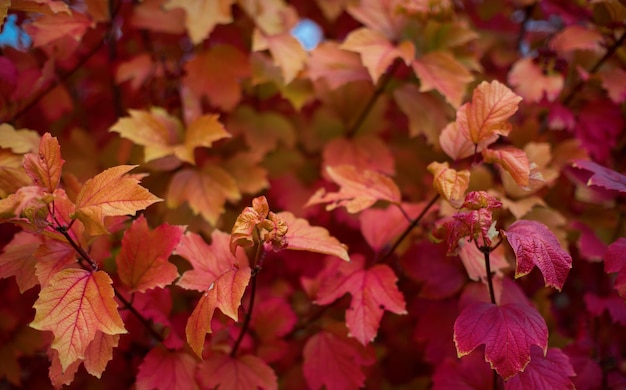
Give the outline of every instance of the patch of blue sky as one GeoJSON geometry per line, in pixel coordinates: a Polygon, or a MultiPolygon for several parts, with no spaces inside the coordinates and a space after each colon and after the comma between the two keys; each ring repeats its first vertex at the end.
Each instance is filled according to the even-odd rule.
{"type": "Polygon", "coordinates": [[[313,21],[309,19],[301,19],[297,25],[291,30],[291,35],[294,36],[307,51],[311,51],[320,43],[323,38],[323,33],[319,25],[313,21]]]}
{"type": "Polygon", "coordinates": [[[17,15],[8,15],[2,27],[2,31],[0,34],[0,47],[12,47],[21,51],[26,51],[30,47],[32,40],[28,34],[16,24],[17,20],[17,15]]]}

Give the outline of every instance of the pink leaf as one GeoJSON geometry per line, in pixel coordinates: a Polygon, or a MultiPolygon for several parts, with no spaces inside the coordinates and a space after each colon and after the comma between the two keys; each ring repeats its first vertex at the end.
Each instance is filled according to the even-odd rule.
{"type": "Polygon", "coordinates": [[[622,297],[626,297],[626,238],[621,237],[610,245],[605,256],[605,272],[610,273],[618,272],[618,274],[614,282],[614,287],[622,297]]]}
{"type": "Polygon", "coordinates": [[[559,348],[549,348],[545,357],[540,348],[535,347],[531,349],[531,360],[526,369],[510,379],[505,384],[505,390],[513,390],[536,389],[542,388],[545,389],[574,390],[575,388],[570,377],[576,376],[568,357],[559,348]]]}
{"type": "Polygon", "coordinates": [[[197,363],[192,356],[183,352],[173,351],[169,351],[160,347],[155,347],[147,354],[139,367],[136,385],[137,390],[197,390],[198,386],[195,380],[195,375],[197,363]]]}
{"type": "Polygon", "coordinates": [[[601,297],[591,293],[585,293],[584,299],[587,309],[592,316],[599,317],[606,310],[610,315],[612,322],[622,324],[620,325],[626,326],[626,303],[623,298],[620,297],[616,294],[606,297],[601,297]]]}
{"type": "Polygon", "coordinates": [[[489,303],[475,303],[466,307],[461,313],[454,325],[454,339],[459,357],[467,355],[480,345],[485,344],[485,360],[505,379],[509,379],[519,372],[524,370],[530,361],[530,353],[531,345],[538,345],[545,351],[547,347],[547,339],[548,333],[547,326],[542,316],[528,305],[520,304],[507,304],[499,306],[489,303]]]}
{"type": "Polygon", "coordinates": [[[528,274],[536,265],[541,271],[544,277],[546,286],[551,286],[561,290],[562,287],[572,266],[572,257],[563,249],[562,249],[556,236],[544,225],[536,221],[520,220],[511,225],[504,233],[512,247],[517,259],[515,278],[517,278],[528,274]]]}
{"type": "Polygon", "coordinates": [[[478,351],[466,356],[459,360],[450,358],[437,367],[433,376],[433,390],[481,390],[493,387],[492,372],[478,351]]]}
{"type": "Polygon", "coordinates": [[[273,369],[256,356],[248,355],[232,358],[227,355],[216,355],[210,357],[200,365],[198,377],[200,382],[204,388],[216,388],[232,390],[251,390],[256,389],[273,390],[278,388],[277,379],[273,369]]]}
{"type": "Polygon", "coordinates": [[[397,277],[388,265],[377,265],[367,270],[364,269],[364,261],[362,257],[355,256],[350,263],[344,263],[339,266],[337,274],[327,279],[321,286],[315,303],[322,305],[329,304],[342,296],[346,293],[350,293],[352,297],[351,306],[346,312],[346,322],[352,336],[365,345],[373,340],[377,333],[381,318],[385,310],[400,314],[406,314],[404,297],[395,285],[397,277]]]}
{"type": "Polygon", "coordinates": [[[623,175],[609,168],[603,166],[591,161],[581,160],[576,160],[573,165],[573,167],[583,169],[592,173],[592,176],[588,179],[587,184],[589,186],[599,186],[611,190],[615,190],[626,194],[626,176],[623,175]]]}

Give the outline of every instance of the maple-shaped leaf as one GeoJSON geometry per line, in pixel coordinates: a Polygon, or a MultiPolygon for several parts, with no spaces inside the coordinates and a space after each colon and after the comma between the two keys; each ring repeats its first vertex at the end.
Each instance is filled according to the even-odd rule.
{"type": "Polygon", "coordinates": [[[336,42],[327,41],[321,43],[310,53],[311,55],[307,65],[310,76],[314,80],[322,78],[326,81],[331,89],[335,89],[351,81],[364,80],[369,80],[370,77],[367,71],[362,65],[358,54],[341,48],[336,42]]]}
{"type": "Polygon", "coordinates": [[[130,117],[121,118],[112,126],[110,130],[118,133],[123,137],[131,140],[136,144],[144,146],[144,161],[147,162],[173,154],[180,160],[188,163],[195,164],[194,151],[196,147],[210,147],[214,141],[231,136],[220,123],[217,115],[203,115],[194,120],[183,133],[182,125],[178,119],[168,114],[164,109],[157,107],[152,107],[150,111],[136,110],[129,110],[130,117]]]}
{"type": "Polygon", "coordinates": [[[603,37],[600,32],[591,28],[579,25],[572,25],[566,27],[552,38],[550,45],[552,49],[562,54],[575,50],[588,50],[598,52],[602,50],[603,42],[603,37]]]}
{"type": "Polygon", "coordinates": [[[276,34],[269,35],[264,33],[259,29],[255,29],[253,36],[252,51],[260,51],[269,49],[275,64],[281,69],[283,77],[284,84],[290,84],[304,67],[308,57],[307,53],[297,39],[288,31],[276,34]]]}
{"type": "Polygon", "coordinates": [[[33,40],[33,46],[40,47],[48,44],[56,40],[64,37],[68,37],[77,42],[81,40],[89,27],[93,27],[94,23],[87,16],[73,10],[68,13],[61,13],[53,15],[45,15],[38,18],[32,23],[26,26],[25,29],[28,34],[33,40]]]}
{"type": "Polygon", "coordinates": [[[220,354],[213,354],[200,364],[198,372],[198,379],[203,388],[214,388],[238,390],[273,390],[278,389],[278,381],[273,369],[262,360],[255,356],[251,355],[238,356],[233,358],[228,355],[220,354]]]}
{"type": "Polygon", "coordinates": [[[48,285],[53,276],[63,269],[78,266],[75,249],[69,243],[50,239],[44,239],[39,248],[35,251],[34,255],[37,259],[35,266],[37,279],[42,288],[48,285]]]}
{"type": "Polygon", "coordinates": [[[409,136],[412,137],[422,134],[430,145],[436,145],[442,130],[448,122],[448,118],[445,104],[428,93],[421,92],[414,84],[407,83],[393,90],[394,100],[402,112],[408,117],[409,123],[409,136]]]}
{"type": "Polygon", "coordinates": [[[530,57],[526,57],[519,60],[514,64],[508,75],[508,82],[523,99],[529,102],[540,102],[544,97],[551,102],[558,98],[563,88],[564,82],[564,77],[559,73],[549,73],[545,71],[530,57]]]}
{"type": "Polygon", "coordinates": [[[318,292],[315,303],[321,305],[330,304],[348,292],[352,297],[350,307],[346,312],[346,322],[352,336],[365,345],[372,341],[375,337],[384,311],[390,311],[397,314],[406,314],[405,302],[402,294],[398,289],[396,285],[397,278],[392,269],[385,265],[377,265],[369,269],[364,269],[364,259],[360,256],[354,256],[351,262],[341,264],[337,270],[337,274],[323,281],[318,292]]]}
{"type": "Polygon", "coordinates": [[[542,316],[529,305],[512,303],[499,306],[489,303],[480,302],[471,304],[464,308],[454,324],[454,340],[459,358],[467,355],[480,345],[485,344],[485,359],[505,380],[524,370],[530,361],[531,346],[536,345],[547,351],[547,326],[542,316]]]}
{"type": "MultiPolygon", "coordinates": [[[[205,96],[211,104],[225,111],[232,111],[241,100],[242,92],[241,80],[251,76],[252,70],[250,61],[244,53],[231,45],[213,45],[210,49],[203,51],[192,57],[184,64],[185,74],[182,83],[191,91],[193,98],[198,100],[205,96]]],[[[219,3],[216,1],[209,1],[205,3],[219,3]]]]}
{"type": "Polygon", "coordinates": [[[113,358],[113,349],[117,347],[119,342],[120,334],[111,335],[98,331],[93,339],[89,344],[85,352],[84,368],[91,374],[99,379],[105,370],[108,363],[113,358]]]}
{"type": "Polygon", "coordinates": [[[290,212],[281,212],[276,215],[287,224],[288,230],[285,236],[287,240],[288,245],[286,249],[293,250],[302,250],[336,256],[346,261],[350,261],[346,246],[341,243],[334,237],[329,234],[328,230],[322,227],[315,226],[311,226],[307,220],[303,218],[297,218],[290,212]]]}
{"type": "Polygon", "coordinates": [[[238,310],[242,298],[251,276],[251,270],[246,263],[238,265],[238,260],[228,249],[229,235],[223,232],[215,231],[212,236],[214,241],[211,246],[205,243],[201,236],[187,231],[175,253],[191,261],[194,268],[184,274],[178,283],[182,288],[204,291],[196,307],[188,320],[186,328],[187,340],[196,354],[201,358],[206,334],[211,332],[211,322],[215,309],[219,308],[224,314],[237,321],[238,317],[238,310]]]}
{"type": "Polygon", "coordinates": [[[193,44],[198,44],[208,37],[217,24],[226,24],[232,22],[232,17],[230,9],[235,0],[209,0],[189,2],[182,0],[169,0],[162,6],[167,10],[175,8],[181,8],[185,10],[185,25],[193,44]]]}
{"type": "Polygon", "coordinates": [[[603,87],[608,93],[608,95],[613,102],[617,104],[623,103],[626,99],[626,70],[616,67],[615,68],[607,69],[599,72],[599,74],[603,87]]]}
{"type": "Polygon", "coordinates": [[[130,288],[130,292],[144,292],[149,289],[157,287],[163,287],[174,281],[179,276],[175,264],[168,262],[168,258],[179,243],[185,230],[184,226],[172,226],[164,223],[151,231],[146,220],[143,215],[132,223],[129,229],[124,232],[121,249],[116,258],[117,270],[121,281],[130,288]]]}
{"type": "Polygon", "coordinates": [[[370,170],[385,174],[392,175],[395,173],[395,168],[394,157],[387,144],[377,137],[369,135],[348,138],[338,137],[326,143],[322,152],[323,162],[322,168],[346,165],[350,165],[354,167],[358,170],[370,170]]]}
{"type": "Polygon", "coordinates": [[[150,351],[144,358],[138,369],[136,385],[137,390],[195,390],[199,389],[195,377],[197,366],[196,360],[190,355],[181,351],[170,351],[158,346],[150,351]]]}
{"type": "Polygon", "coordinates": [[[51,347],[58,351],[63,370],[77,360],[85,358],[85,351],[98,331],[111,335],[127,333],[122,320],[118,312],[110,277],[104,271],[91,272],[80,269],[66,269],[57,273],[41,291],[38,299],[33,306],[36,310],[35,318],[30,325],[35,329],[52,331],[55,337],[51,347]]]}
{"type": "Polygon", "coordinates": [[[163,200],[151,194],[146,188],[140,186],[137,177],[125,175],[136,166],[122,165],[105,170],[89,180],[84,184],[76,198],[76,208],[75,215],[85,226],[87,232],[92,235],[107,234],[104,224],[104,216],[134,215],[139,210],[145,209],[152,204],[163,200]]]}
{"type": "Polygon", "coordinates": [[[456,171],[455,169],[449,168],[448,162],[441,163],[437,162],[431,162],[426,169],[433,174],[433,186],[442,197],[456,207],[460,207],[465,196],[465,191],[469,188],[470,173],[468,170],[456,171]]]}
{"type": "Polygon", "coordinates": [[[241,195],[235,181],[231,175],[223,169],[212,165],[208,165],[201,169],[184,169],[176,173],[173,177],[169,185],[166,198],[168,207],[173,208],[180,206],[183,202],[187,202],[194,213],[202,215],[210,224],[215,225],[219,217],[224,211],[225,200],[236,201],[240,199],[241,195]]]}
{"type": "Polygon", "coordinates": [[[32,179],[34,184],[46,189],[49,193],[53,193],[60,181],[62,168],[64,161],[61,157],[60,146],[56,137],[52,137],[49,133],[45,133],[41,139],[38,153],[29,153],[24,156],[24,167],[27,173],[32,179]]]}
{"type": "Polygon", "coordinates": [[[343,165],[344,166],[327,167],[326,171],[331,179],[340,186],[339,191],[334,193],[327,193],[322,187],[310,198],[305,207],[316,204],[327,203],[326,210],[331,210],[337,207],[345,207],[349,213],[357,213],[372,206],[377,200],[384,200],[394,203],[399,203],[401,198],[400,190],[390,177],[370,170],[357,171],[356,167],[343,165]]]}
{"type": "Polygon", "coordinates": [[[0,278],[8,278],[14,275],[21,293],[37,285],[38,281],[35,275],[35,269],[38,259],[35,255],[36,250],[38,249],[42,242],[41,238],[29,233],[21,231],[15,234],[10,242],[5,245],[0,256],[0,278]]]}
{"type": "Polygon", "coordinates": [[[447,102],[455,108],[460,106],[464,96],[467,84],[474,80],[472,75],[451,53],[444,51],[434,51],[421,56],[413,61],[412,66],[420,81],[420,92],[425,92],[435,89],[445,97],[447,102]]]}
{"type": "Polygon", "coordinates": [[[572,257],[561,247],[557,238],[551,230],[543,224],[535,221],[525,220],[518,220],[503,232],[511,246],[516,256],[516,268],[515,277],[517,278],[526,275],[536,266],[540,269],[544,277],[546,286],[552,286],[560,291],[572,266],[572,257]]]}
{"type": "Polygon", "coordinates": [[[529,186],[531,168],[526,154],[523,150],[510,146],[494,149],[486,149],[482,151],[482,154],[485,162],[498,164],[501,167],[507,172],[508,172],[518,185],[523,188],[529,186]]]}
{"type": "Polygon", "coordinates": [[[610,245],[609,246],[605,255],[604,260],[605,271],[608,273],[618,273],[618,274],[614,282],[614,287],[622,297],[626,297],[626,238],[621,237],[610,245]]]}
{"type": "Polygon", "coordinates": [[[407,40],[403,41],[396,45],[389,41],[387,37],[380,33],[364,27],[351,32],[341,46],[341,49],[352,51],[359,53],[363,64],[367,69],[374,83],[376,83],[382,74],[383,74],[396,58],[400,58],[408,65],[413,61],[415,53],[415,48],[411,42],[407,40]]]}
{"type": "Polygon", "coordinates": [[[349,390],[363,388],[365,380],[365,376],[360,366],[367,366],[374,362],[373,356],[362,346],[350,339],[346,339],[327,331],[322,331],[311,336],[307,341],[303,350],[304,363],[303,368],[305,378],[310,388],[314,390],[318,390],[324,386],[328,390],[349,390]]]}
{"type": "Polygon", "coordinates": [[[513,93],[510,89],[503,84],[497,81],[492,81],[490,84],[484,81],[474,89],[471,102],[466,103],[457,110],[457,115],[456,122],[461,132],[471,141],[476,145],[487,145],[494,142],[499,135],[507,136],[511,130],[512,126],[506,121],[518,110],[518,105],[522,98],[513,93]]]}
{"type": "Polygon", "coordinates": [[[603,166],[591,161],[583,160],[577,160],[573,163],[573,167],[583,169],[592,173],[591,177],[587,181],[587,186],[596,186],[625,193],[626,193],[626,176],[619,173],[609,168],[603,166]]]}
{"type": "Polygon", "coordinates": [[[549,348],[545,356],[542,350],[537,347],[532,347],[531,352],[531,360],[524,370],[508,380],[504,385],[505,390],[521,390],[533,388],[544,388],[570,390],[576,389],[571,378],[576,375],[568,356],[562,352],[560,348],[549,348]]]}

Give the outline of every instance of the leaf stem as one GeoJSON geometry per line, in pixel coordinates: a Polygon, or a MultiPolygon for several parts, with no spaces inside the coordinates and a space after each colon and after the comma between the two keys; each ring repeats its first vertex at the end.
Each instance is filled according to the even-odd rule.
{"type": "Polygon", "coordinates": [[[395,60],[392,64],[388,70],[379,80],[378,85],[369,100],[366,104],[364,108],[360,113],[358,117],[348,129],[346,133],[346,137],[350,138],[354,137],[361,127],[365,121],[365,120],[378,99],[382,94],[387,85],[392,78],[394,73],[398,69],[400,62],[399,60],[395,60]]]}
{"type": "Polygon", "coordinates": [[[436,202],[439,198],[440,194],[436,194],[418,216],[417,218],[412,221],[398,238],[393,244],[385,253],[383,256],[381,256],[378,262],[385,262],[394,252],[403,241],[416,226],[420,223],[422,219],[436,202]]]}
{"type": "Polygon", "coordinates": [[[492,248],[486,246],[482,246],[478,249],[483,253],[484,257],[487,277],[488,286],[490,295],[491,303],[495,305],[496,303],[495,293],[492,280],[492,275],[490,263],[490,255],[492,248]]]}
{"type": "Polygon", "coordinates": [[[237,339],[230,354],[231,358],[235,358],[242,341],[248,330],[251,319],[255,301],[257,277],[261,269],[261,264],[264,256],[263,243],[259,241],[257,248],[253,265],[253,270],[251,275],[250,290],[250,297],[248,310],[247,310],[243,324],[237,339]]]}

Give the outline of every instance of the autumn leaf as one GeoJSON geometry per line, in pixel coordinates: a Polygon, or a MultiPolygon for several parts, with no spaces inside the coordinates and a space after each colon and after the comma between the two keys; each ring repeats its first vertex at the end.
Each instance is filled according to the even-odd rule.
{"type": "Polygon", "coordinates": [[[185,25],[193,44],[197,45],[207,38],[217,24],[226,24],[232,22],[231,5],[236,1],[232,0],[220,0],[216,1],[212,0],[195,1],[193,2],[177,0],[168,0],[163,6],[165,10],[170,10],[174,8],[181,8],[185,10],[185,25]]]}
{"type": "Polygon", "coordinates": [[[575,390],[571,377],[577,376],[569,359],[559,348],[549,348],[544,356],[542,349],[535,347],[531,347],[531,360],[524,370],[508,380],[505,385],[505,390],[522,390],[539,386],[546,388],[575,390]]]}
{"type": "Polygon", "coordinates": [[[34,184],[46,189],[48,193],[53,193],[60,181],[62,169],[64,161],[61,157],[60,146],[56,137],[51,137],[50,133],[45,133],[41,139],[38,153],[29,153],[24,156],[24,167],[27,173],[32,179],[34,184]]]}
{"type": "Polygon", "coordinates": [[[189,232],[184,235],[176,252],[178,254],[191,262],[193,269],[184,273],[178,283],[182,288],[204,291],[196,307],[188,320],[186,328],[187,340],[196,354],[201,358],[206,334],[211,332],[211,322],[215,309],[219,308],[222,312],[237,322],[238,316],[238,310],[242,298],[251,276],[251,271],[246,262],[238,265],[238,259],[230,253],[228,243],[230,239],[229,235],[223,232],[215,231],[212,236],[214,241],[210,247],[199,235],[189,232]]]}
{"type": "Polygon", "coordinates": [[[15,234],[10,242],[5,245],[0,256],[0,278],[8,278],[14,275],[19,288],[21,294],[39,283],[35,274],[35,269],[38,259],[34,254],[42,242],[41,238],[29,233],[21,231],[15,234]]]}
{"type": "Polygon", "coordinates": [[[599,72],[599,74],[603,88],[608,92],[608,95],[613,102],[617,104],[623,103],[626,99],[626,70],[619,68],[611,68],[599,72]]]}
{"type": "Polygon", "coordinates": [[[614,282],[614,287],[622,297],[626,297],[626,256],[624,255],[626,252],[626,238],[619,238],[609,246],[604,258],[604,265],[606,273],[618,273],[618,274],[614,282]]]}
{"type": "Polygon", "coordinates": [[[447,102],[455,108],[460,106],[464,96],[467,84],[474,80],[470,72],[451,54],[445,51],[434,51],[426,54],[414,60],[412,66],[416,74],[420,80],[420,92],[426,92],[435,89],[445,97],[447,102]]]}
{"type": "Polygon", "coordinates": [[[433,186],[442,197],[455,207],[460,207],[465,196],[465,192],[469,186],[470,172],[466,170],[459,171],[449,168],[449,164],[446,162],[442,163],[436,162],[431,162],[426,169],[433,174],[433,186]]]}
{"type": "Polygon", "coordinates": [[[224,205],[226,200],[233,201],[239,200],[241,196],[233,177],[221,168],[213,165],[208,165],[201,169],[184,169],[175,173],[169,185],[166,197],[168,207],[173,208],[180,206],[183,202],[187,202],[194,213],[202,215],[210,224],[215,225],[219,217],[224,211],[224,205]]]}
{"type": "Polygon", "coordinates": [[[303,350],[304,361],[303,365],[304,375],[309,387],[314,390],[318,390],[324,386],[328,390],[346,390],[363,388],[365,381],[365,375],[360,367],[371,365],[374,361],[374,357],[362,346],[350,339],[342,338],[328,331],[322,331],[311,336],[307,341],[303,350]]]}
{"type": "Polygon", "coordinates": [[[195,379],[197,364],[195,359],[187,353],[180,351],[170,351],[158,346],[149,351],[139,366],[139,370],[137,376],[136,386],[137,390],[197,390],[199,387],[195,379]]]}
{"type": "Polygon", "coordinates": [[[85,352],[84,366],[88,373],[100,379],[102,374],[104,372],[108,363],[113,357],[113,349],[117,347],[119,342],[119,334],[112,335],[97,331],[94,338],[89,344],[85,352]]]}
{"type": "Polygon", "coordinates": [[[563,54],[574,50],[588,50],[598,52],[602,51],[603,41],[603,37],[601,33],[592,28],[579,25],[572,25],[566,27],[552,38],[550,45],[551,48],[556,51],[563,54]]]}
{"type": "Polygon", "coordinates": [[[130,292],[144,292],[149,289],[157,287],[164,287],[174,281],[178,276],[177,267],[168,261],[169,256],[178,245],[183,235],[185,228],[181,226],[172,226],[164,223],[153,230],[149,229],[146,218],[142,215],[132,223],[129,229],[124,232],[121,249],[116,258],[117,270],[121,281],[130,288],[130,292]]]}
{"type": "Polygon", "coordinates": [[[448,122],[447,110],[444,108],[445,104],[436,99],[432,94],[422,92],[413,84],[405,84],[393,90],[393,96],[396,103],[404,114],[408,117],[409,123],[409,137],[415,137],[421,134],[426,138],[427,142],[431,145],[436,145],[442,130],[448,122]]]}
{"type": "Polygon", "coordinates": [[[490,84],[484,81],[474,89],[471,102],[466,103],[457,110],[457,115],[456,122],[460,130],[465,136],[469,140],[476,145],[487,145],[493,143],[499,135],[507,136],[511,130],[512,126],[506,121],[518,110],[518,103],[523,99],[514,94],[509,88],[497,81],[492,81],[490,84]]]}
{"type": "Polygon", "coordinates": [[[245,355],[236,357],[220,354],[214,354],[199,365],[198,380],[204,388],[219,388],[237,390],[247,390],[254,389],[273,390],[278,389],[278,384],[276,375],[273,369],[262,360],[255,356],[251,355],[245,355]]]}
{"type": "Polygon", "coordinates": [[[551,102],[558,98],[564,86],[564,77],[559,73],[547,72],[540,68],[533,58],[527,57],[519,60],[514,64],[509,73],[507,79],[509,84],[514,87],[516,93],[520,95],[526,102],[539,102],[545,97],[546,100],[551,102]]]}
{"type": "Polygon", "coordinates": [[[358,171],[352,166],[342,165],[344,166],[327,167],[326,171],[331,179],[340,186],[340,191],[333,193],[328,193],[322,188],[317,191],[309,200],[305,206],[306,207],[316,204],[329,203],[326,207],[327,210],[331,210],[337,207],[345,207],[349,213],[357,213],[372,206],[377,200],[384,200],[394,203],[399,203],[401,196],[400,191],[395,183],[388,177],[377,172],[368,170],[358,171]]]}
{"type": "Polygon", "coordinates": [[[310,226],[309,222],[305,219],[297,218],[290,212],[281,212],[276,215],[287,224],[288,228],[286,236],[288,245],[286,249],[293,250],[303,250],[313,252],[326,254],[338,257],[346,261],[350,261],[346,246],[342,244],[334,237],[329,234],[328,230],[322,227],[310,226]]]}
{"type": "Polygon", "coordinates": [[[451,158],[454,160],[462,159],[473,155],[474,153],[482,151],[484,147],[478,147],[471,142],[460,130],[456,122],[449,122],[444,128],[439,135],[439,144],[444,152],[451,158]]]}
{"type": "Polygon", "coordinates": [[[53,277],[48,285],[41,290],[39,297],[33,306],[36,310],[34,321],[30,324],[34,329],[51,331],[55,336],[51,347],[59,352],[59,357],[63,370],[77,360],[84,360],[86,351],[98,331],[109,335],[124,334],[126,330],[117,309],[110,277],[104,271],[91,272],[80,269],[66,269],[59,272],[53,277]]]}
{"type": "Polygon", "coordinates": [[[351,32],[340,47],[342,49],[356,52],[360,54],[362,63],[366,67],[373,82],[376,83],[381,76],[393,62],[396,58],[400,58],[408,65],[413,61],[415,53],[415,49],[413,45],[410,41],[402,41],[396,46],[386,37],[382,34],[367,28],[361,28],[351,32]]]}
{"type": "Polygon", "coordinates": [[[508,146],[496,149],[486,149],[482,151],[482,154],[486,163],[494,163],[498,165],[508,172],[518,185],[523,188],[528,187],[530,179],[530,172],[531,170],[528,158],[524,151],[513,147],[508,146]]]}
{"type": "Polygon", "coordinates": [[[321,42],[310,54],[310,58],[307,63],[307,67],[310,75],[313,80],[324,79],[331,89],[335,89],[349,82],[359,80],[369,80],[370,76],[362,64],[358,54],[341,48],[336,42],[321,42]]]}
{"type": "Polygon", "coordinates": [[[517,259],[515,276],[516,278],[526,275],[536,266],[540,269],[544,277],[546,286],[550,286],[554,287],[560,291],[572,266],[572,258],[561,246],[555,235],[544,225],[536,221],[524,220],[518,220],[503,232],[514,251],[517,259]]]}
{"type": "Polygon", "coordinates": [[[487,364],[479,352],[476,351],[459,359],[446,359],[443,363],[436,367],[432,380],[433,382],[432,390],[450,390],[454,389],[465,390],[477,390],[489,388],[493,386],[492,371],[487,364]]]}
{"type": "Polygon", "coordinates": [[[64,37],[68,37],[77,42],[81,40],[89,27],[93,27],[94,23],[82,13],[73,10],[68,13],[61,13],[53,15],[44,15],[38,18],[32,23],[26,26],[25,30],[32,37],[34,46],[39,47],[44,46],[56,40],[64,37]]]}
{"type": "Polygon", "coordinates": [[[626,194],[626,176],[623,175],[611,169],[610,169],[591,161],[581,160],[577,160],[573,163],[573,167],[585,170],[592,173],[591,177],[587,181],[587,186],[597,186],[611,190],[615,190],[626,194]]]}
{"type": "Polygon", "coordinates": [[[81,189],[76,199],[76,210],[74,216],[83,222],[88,233],[92,235],[107,234],[104,224],[104,217],[109,216],[134,215],[139,210],[144,209],[152,204],[163,200],[151,194],[147,189],[140,186],[137,178],[125,174],[137,166],[123,165],[107,169],[86,182],[81,189]]]}
{"type": "Polygon", "coordinates": [[[322,153],[323,162],[322,167],[322,173],[328,167],[333,167],[343,165],[351,165],[357,170],[369,170],[384,174],[391,175],[395,174],[394,158],[392,153],[384,142],[378,137],[370,135],[364,135],[350,138],[338,137],[326,143],[322,153]]]}
{"type": "Polygon", "coordinates": [[[2,123],[0,126],[0,148],[10,149],[13,153],[20,154],[24,154],[37,151],[41,142],[41,138],[36,131],[27,129],[16,129],[8,123],[2,123]]]}
{"type": "Polygon", "coordinates": [[[397,314],[406,314],[404,297],[395,285],[397,278],[392,269],[385,265],[377,265],[369,269],[364,269],[364,259],[360,256],[353,256],[351,263],[344,263],[339,266],[337,274],[323,281],[318,292],[315,303],[319,305],[330,304],[348,292],[352,297],[350,308],[346,312],[346,322],[352,336],[364,345],[369,343],[375,338],[384,311],[390,311],[397,314]]]}
{"type": "Polygon", "coordinates": [[[454,340],[459,358],[467,355],[480,345],[485,344],[485,360],[506,380],[512,377],[526,368],[531,359],[530,351],[532,345],[536,345],[546,351],[548,331],[546,323],[539,313],[528,305],[514,303],[497,306],[492,303],[472,303],[464,308],[454,324],[454,340]]]}
{"type": "Polygon", "coordinates": [[[253,35],[252,51],[261,51],[269,49],[275,64],[281,69],[283,77],[284,84],[290,84],[304,67],[308,57],[307,53],[295,37],[292,36],[290,32],[285,32],[269,35],[256,28],[253,35]]]}
{"type": "Polygon", "coordinates": [[[150,30],[148,31],[162,32],[172,34],[183,34],[185,31],[185,13],[183,9],[174,8],[167,11],[163,7],[166,0],[145,0],[134,7],[134,11],[130,20],[130,25],[136,28],[150,30]]]}

